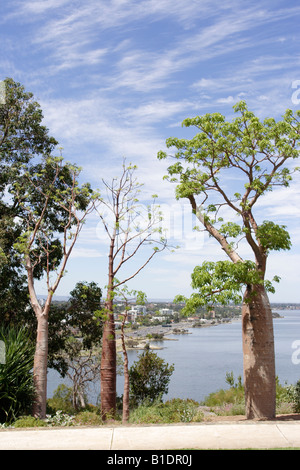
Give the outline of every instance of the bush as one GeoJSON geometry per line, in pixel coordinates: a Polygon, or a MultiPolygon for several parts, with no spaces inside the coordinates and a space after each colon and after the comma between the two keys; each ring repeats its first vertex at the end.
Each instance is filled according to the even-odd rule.
{"type": "Polygon", "coordinates": [[[239,376],[236,383],[232,372],[230,373],[226,373],[225,381],[229,384],[230,388],[225,390],[221,389],[215,392],[208,395],[204,400],[203,405],[213,408],[213,411],[218,415],[223,415],[227,416],[232,415],[241,415],[245,414],[245,407],[244,386],[243,388],[241,377],[239,376]]]}
{"type": "Polygon", "coordinates": [[[201,411],[199,411],[199,404],[192,400],[175,399],[162,403],[158,401],[151,404],[145,402],[132,411],[130,415],[130,422],[138,424],[148,424],[152,423],[159,424],[163,424],[183,422],[197,422],[202,421],[203,415],[201,411]]]}
{"type": "Polygon", "coordinates": [[[53,416],[49,415],[46,416],[45,422],[47,426],[72,426],[74,423],[74,416],[70,415],[59,410],[53,416]]]}
{"type": "Polygon", "coordinates": [[[147,349],[143,353],[138,356],[138,361],[134,362],[129,371],[130,383],[130,389],[131,395],[137,404],[142,404],[145,400],[149,403],[153,403],[167,393],[170,377],[174,370],[174,366],[168,364],[155,353],[147,349]]]}
{"type": "Polygon", "coordinates": [[[296,413],[300,413],[300,380],[298,380],[296,384],[297,385],[290,385],[286,386],[286,391],[288,400],[291,402],[293,411],[296,413]]]}
{"type": "Polygon", "coordinates": [[[17,329],[11,328],[2,328],[0,330],[0,339],[5,343],[5,353],[6,359],[4,364],[0,364],[0,422],[4,422],[8,423],[20,416],[26,414],[31,410],[34,394],[33,377],[32,372],[34,356],[34,344],[31,340],[28,331],[24,328],[17,329]]]}
{"type": "Polygon", "coordinates": [[[90,411],[86,410],[85,411],[81,411],[75,415],[74,420],[74,424],[76,425],[95,426],[102,425],[103,423],[101,416],[94,411],[90,411]]]}
{"type": "Polygon", "coordinates": [[[240,389],[231,388],[227,390],[221,389],[216,392],[209,394],[205,399],[203,403],[205,406],[214,407],[218,407],[226,405],[224,404],[229,404],[233,405],[238,404],[244,404],[244,390],[240,389]]]}
{"type": "Polygon", "coordinates": [[[68,387],[64,384],[60,384],[54,392],[53,397],[47,400],[47,412],[52,415],[58,411],[62,411],[64,413],[69,413],[73,414],[75,411],[72,402],[72,388],[68,387]]]}
{"type": "Polygon", "coordinates": [[[42,427],[47,426],[47,423],[44,421],[39,419],[32,416],[24,416],[19,418],[13,423],[13,427],[18,428],[37,427],[42,427]]]}

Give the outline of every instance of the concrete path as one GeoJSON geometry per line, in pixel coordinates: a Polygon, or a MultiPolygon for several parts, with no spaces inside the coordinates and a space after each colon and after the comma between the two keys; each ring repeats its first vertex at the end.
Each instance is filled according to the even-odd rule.
{"type": "Polygon", "coordinates": [[[295,447],[300,447],[300,421],[279,421],[264,422],[208,423],[181,425],[120,426],[112,427],[89,427],[43,428],[0,430],[0,450],[107,450],[111,451],[124,450],[159,450],[192,449],[261,449],[295,447]]]}

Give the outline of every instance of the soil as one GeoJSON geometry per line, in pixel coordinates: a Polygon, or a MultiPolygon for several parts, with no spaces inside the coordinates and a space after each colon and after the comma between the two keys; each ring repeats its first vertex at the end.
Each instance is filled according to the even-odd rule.
{"type": "MultiPolygon", "coordinates": [[[[251,423],[255,420],[247,420],[245,416],[246,415],[224,416],[211,415],[213,414],[209,415],[205,415],[204,422],[209,422],[213,423],[222,422],[247,422],[251,423]]],[[[300,421],[300,413],[296,413],[292,414],[281,414],[277,415],[273,421],[300,421]]]]}

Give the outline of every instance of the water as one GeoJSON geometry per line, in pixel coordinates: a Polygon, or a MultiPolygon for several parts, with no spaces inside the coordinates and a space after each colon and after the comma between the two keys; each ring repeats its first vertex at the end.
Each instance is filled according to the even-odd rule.
{"type": "MultiPolygon", "coordinates": [[[[168,394],[164,396],[164,400],[174,398],[191,398],[197,401],[201,401],[210,393],[222,388],[228,388],[225,379],[227,372],[232,372],[236,381],[239,375],[243,376],[243,367],[241,325],[241,321],[235,321],[230,324],[225,324],[204,328],[191,328],[188,335],[172,335],[168,338],[174,339],[155,344],[164,348],[155,352],[169,364],[174,364],[175,369],[171,377],[168,394]]],[[[276,374],[282,384],[286,383],[293,384],[300,379],[300,364],[293,363],[292,356],[295,351],[292,346],[294,341],[299,340],[300,345],[300,310],[279,311],[284,318],[274,319],[276,374]]],[[[48,397],[52,396],[53,392],[63,381],[55,371],[48,371],[48,397]]],[[[95,403],[100,390],[100,383],[94,389],[92,385],[89,395],[90,402],[95,403]]],[[[123,376],[117,376],[117,395],[123,395],[123,376]]],[[[137,359],[138,351],[130,350],[128,356],[130,367],[137,359]]]]}

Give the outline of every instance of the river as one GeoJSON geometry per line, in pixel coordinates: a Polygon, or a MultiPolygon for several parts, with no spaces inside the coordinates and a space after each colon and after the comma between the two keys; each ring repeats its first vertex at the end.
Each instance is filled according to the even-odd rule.
{"type": "MultiPolygon", "coordinates": [[[[200,402],[210,393],[222,388],[228,388],[225,379],[227,372],[232,372],[236,380],[242,373],[243,368],[242,361],[241,321],[236,321],[203,328],[189,328],[189,334],[168,336],[171,340],[155,343],[163,348],[155,352],[169,364],[174,364],[175,369],[171,377],[168,394],[164,396],[164,400],[174,398],[191,398],[200,402]]],[[[277,312],[284,318],[274,318],[276,373],[281,383],[295,384],[300,378],[300,310],[282,310],[277,312]],[[295,344],[299,350],[298,356],[295,344]]],[[[55,371],[51,370],[48,373],[48,398],[52,396],[59,383],[67,383],[55,371]]],[[[91,403],[95,403],[100,392],[100,383],[92,386],[89,393],[89,399],[91,403]]],[[[128,350],[129,366],[136,360],[140,351],[128,350]]],[[[123,376],[117,376],[117,395],[123,395],[123,376]]]]}

